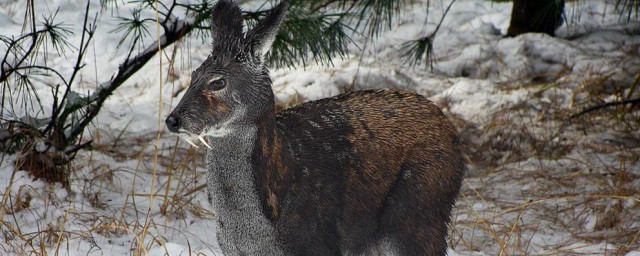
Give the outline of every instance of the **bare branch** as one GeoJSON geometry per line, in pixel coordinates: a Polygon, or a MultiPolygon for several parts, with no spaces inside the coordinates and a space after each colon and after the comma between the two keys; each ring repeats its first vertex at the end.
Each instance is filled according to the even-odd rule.
{"type": "Polygon", "coordinates": [[[583,115],[592,112],[602,109],[615,106],[631,104],[633,108],[633,106],[640,104],[640,98],[635,98],[637,99],[630,99],[619,101],[609,102],[599,105],[590,107],[570,116],[570,119],[572,119],[583,115]]]}
{"type": "Polygon", "coordinates": [[[194,24],[199,24],[202,20],[195,20],[191,22],[179,19],[175,19],[173,26],[170,26],[173,30],[167,30],[164,35],[159,38],[159,40],[154,42],[141,53],[132,58],[127,58],[119,67],[117,72],[110,81],[105,82],[101,84],[98,90],[88,97],[87,111],[85,115],[78,125],[74,127],[69,136],[70,139],[75,138],[81,134],[84,129],[97,115],[99,111],[108,97],[130,77],[143,67],[150,59],[157,54],[159,50],[158,45],[165,48],[181,39],[195,28],[194,24]]]}

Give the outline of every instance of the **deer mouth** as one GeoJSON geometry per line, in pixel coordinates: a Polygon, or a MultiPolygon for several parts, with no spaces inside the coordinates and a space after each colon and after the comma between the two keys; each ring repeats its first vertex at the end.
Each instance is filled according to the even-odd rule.
{"type": "Polygon", "coordinates": [[[170,132],[175,133],[184,140],[191,145],[197,148],[200,148],[194,142],[196,139],[203,143],[207,148],[212,149],[212,147],[208,144],[206,139],[204,138],[206,134],[204,129],[202,130],[198,134],[191,132],[187,129],[190,125],[185,125],[185,122],[179,116],[172,113],[166,120],[166,124],[170,131],[170,132]]]}
{"type": "Polygon", "coordinates": [[[198,148],[197,141],[202,142],[208,149],[213,149],[208,142],[212,141],[212,138],[221,138],[233,133],[236,127],[234,124],[245,111],[242,107],[240,110],[231,115],[224,116],[221,121],[218,115],[215,119],[197,120],[188,115],[180,115],[172,112],[167,118],[165,122],[167,127],[171,132],[176,134],[192,146],[198,148]]]}
{"type": "Polygon", "coordinates": [[[181,138],[194,147],[199,148],[199,147],[195,142],[199,141],[203,144],[209,149],[213,149],[208,142],[208,137],[223,137],[230,133],[231,131],[228,126],[229,121],[214,126],[201,129],[199,133],[195,133],[191,132],[186,129],[182,128],[172,131],[171,132],[175,133],[181,138]]]}
{"type": "Polygon", "coordinates": [[[195,148],[199,148],[193,141],[197,139],[204,144],[207,148],[212,149],[212,148],[207,142],[203,135],[199,135],[187,133],[186,132],[185,132],[178,133],[179,138],[180,137],[195,148]]]}

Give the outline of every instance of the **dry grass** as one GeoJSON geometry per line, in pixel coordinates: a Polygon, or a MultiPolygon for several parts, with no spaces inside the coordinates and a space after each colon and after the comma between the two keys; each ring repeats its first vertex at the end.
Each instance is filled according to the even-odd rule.
{"type": "MultiPolygon", "coordinates": [[[[637,136],[640,125],[640,110],[626,107],[607,109],[572,119],[570,115],[592,100],[577,103],[576,98],[589,99],[610,98],[612,94],[622,97],[623,89],[608,91],[608,97],[596,86],[582,87],[570,98],[556,96],[553,90],[563,90],[564,84],[536,85],[543,89],[526,101],[500,110],[480,129],[470,123],[457,120],[465,141],[472,146],[466,150],[474,168],[468,175],[459,200],[449,244],[457,251],[481,251],[490,255],[583,255],[597,251],[606,255],[623,255],[632,250],[640,249],[640,175],[640,140],[637,136]]],[[[586,82],[601,84],[609,78],[601,77],[586,82]]]]}
{"type": "Polygon", "coordinates": [[[72,172],[72,188],[78,195],[68,194],[70,198],[60,197],[54,192],[61,184],[44,184],[45,192],[39,185],[31,186],[22,176],[20,181],[14,179],[14,174],[7,189],[2,195],[0,212],[6,219],[0,219],[0,228],[3,232],[4,246],[0,247],[0,254],[23,255],[56,255],[62,252],[66,254],[74,251],[73,242],[86,243],[96,246],[96,237],[106,238],[114,243],[128,237],[132,255],[147,255],[150,248],[154,245],[163,245],[167,240],[158,235],[167,232],[179,233],[183,232],[170,223],[183,221],[190,217],[210,219],[213,215],[195,199],[202,194],[204,176],[203,170],[204,154],[190,147],[186,149],[176,138],[163,138],[161,147],[156,150],[153,146],[155,133],[139,136],[123,133],[126,135],[109,138],[104,136],[94,142],[94,150],[79,155],[72,172]],[[142,180],[151,176],[156,151],[158,152],[157,183],[153,190],[149,190],[149,180],[142,180]],[[23,222],[29,219],[35,219],[39,226],[25,230],[23,222]],[[109,196],[115,193],[125,194],[127,198],[120,202],[114,202],[109,196]],[[82,196],[84,204],[75,205],[73,196],[82,196]],[[114,162],[127,162],[135,160],[136,164],[111,165],[114,162]],[[77,229],[77,225],[69,225],[70,222],[83,223],[84,228],[77,229]],[[158,202],[150,205],[152,196],[158,202]],[[148,211],[152,218],[145,218],[148,211]],[[135,170],[129,167],[136,166],[135,170]]]}

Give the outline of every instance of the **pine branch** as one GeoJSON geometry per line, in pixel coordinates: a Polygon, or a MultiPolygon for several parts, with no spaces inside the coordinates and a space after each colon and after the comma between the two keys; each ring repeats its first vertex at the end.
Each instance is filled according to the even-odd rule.
{"type": "Polygon", "coordinates": [[[455,2],[457,0],[451,0],[434,31],[428,35],[420,38],[403,43],[402,49],[401,50],[403,59],[405,57],[405,62],[414,67],[420,65],[423,61],[424,58],[428,64],[430,68],[432,68],[433,60],[433,43],[438,32],[446,16],[455,2]]]}
{"type": "MultiPolygon", "coordinates": [[[[68,102],[68,97],[71,92],[74,79],[78,74],[82,67],[82,61],[85,55],[91,40],[95,32],[96,28],[97,15],[94,17],[93,24],[89,24],[89,2],[86,3],[83,25],[83,33],[82,33],[77,56],[73,71],[69,79],[63,96],[59,99],[55,96],[56,100],[62,102],[52,109],[51,121],[45,130],[46,134],[52,127],[54,130],[53,134],[64,134],[65,124],[68,120],[68,116],[74,112],[75,108],[81,108],[80,103],[74,102],[68,102]]],[[[75,141],[75,137],[70,137],[62,140],[56,140],[61,144],[53,146],[60,150],[64,150],[71,143],[75,141]]],[[[59,90],[56,87],[56,92],[59,90]]]]}
{"type": "Polygon", "coordinates": [[[266,56],[267,63],[272,65],[277,68],[284,67],[290,67],[301,61],[304,66],[306,64],[306,60],[310,58],[317,63],[331,65],[333,62],[332,57],[336,54],[340,57],[344,57],[347,53],[347,45],[352,41],[345,31],[352,29],[343,24],[339,19],[345,14],[331,14],[309,15],[299,13],[296,15],[290,15],[289,19],[284,21],[282,27],[277,36],[271,49],[266,56]]]}
{"type": "Polygon", "coordinates": [[[99,89],[91,95],[86,98],[86,112],[79,124],[72,129],[68,139],[73,139],[78,137],[89,123],[96,117],[107,98],[129,78],[139,70],[160,51],[158,46],[163,49],[169,46],[182,38],[194,29],[194,24],[198,24],[201,20],[195,20],[191,22],[185,20],[175,19],[171,30],[166,31],[158,40],[151,44],[142,52],[132,58],[127,58],[124,62],[120,64],[117,73],[108,81],[100,84],[99,89]]]}
{"type": "Polygon", "coordinates": [[[375,38],[381,33],[384,28],[391,29],[394,20],[401,14],[402,6],[407,4],[406,0],[359,0],[354,2],[355,8],[358,14],[357,19],[356,29],[363,28],[367,30],[367,35],[371,38],[375,38]]]}
{"type": "Polygon", "coordinates": [[[619,12],[620,16],[620,18],[626,18],[626,21],[629,22],[635,18],[637,20],[639,16],[640,10],[640,1],[636,0],[616,0],[615,5],[615,9],[619,12]]]}
{"type": "MultiPolygon", "coordinates": [[[[31,14],[24,19],[30,18],[27,23],[32,24],[31,31],[14,39],[3,36],[1,41],[8,46],[0,64],[0,83],[3,83],[2,102],[2,108],[0,111],[0,115],[4,115],[5,105],[5,96],[11,94],[11,90],[8,85],[8,79],[14,77],[18,88],[23,88],[27,91],[23,92],[17,91],[26,98],[30,96],[35,97],[36,102],[40,103],[39,95],[29,88],[33,87],[31,79],[36,79],[40,71],[46,71],[43,73],[52,72],[59,77],[62,78],[60,73],[45,65],[25,64],[26,63],[32,63],[38,56],[39,49],[48,41],[59,54],[65,55],[66,49],[74,49],[67,41],[67,35],[73,33],[63,24],[54,22],[57,12],[44,18],[42,29],[36,29],[35,15],[33,12],[33,1],[29,1],[27,13],[31,14]],[[23,48],[22,44],[27,44],[26,48],[23,48]]],[[[61,80],[68,86],[66,79],[61,80]]],[[[27,100],[22,101],[26,104],[27,100]]],[[[41,110],[43,105],[40,105],[41,110]]]]}

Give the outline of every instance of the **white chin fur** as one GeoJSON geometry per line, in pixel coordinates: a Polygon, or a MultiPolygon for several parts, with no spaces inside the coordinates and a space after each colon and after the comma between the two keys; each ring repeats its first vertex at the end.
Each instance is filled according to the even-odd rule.
{"type": "MultiPolygon", "coordinates": [[[[206,136],[217,137],[223,137],[227,135],[231,132],[230,124],[238,117],[238,111],[236,114],[229,119],[222,123],[213,127],[204,129],[201,133],[197,135],[186,132],[181,133],[178,135],[186,141],[186,142],[195,147],[198,148],[198,146],[194,142],[196,138],[206,146],[207,148],[212,149],[212,148],[207,141],[206,136]]],[[[240,112],[244,111],[239,111],[240,112]]]]}
{"type": "Polygon", "coordinates": [[[194,141],[198,140],[207,147],[207,148],[212,149],[212,148],[207,141],[204,136],[221,137],[226,136],[224,135],[228,134],[228,130],[226,129],[216,129],[214,130],[207,130],[207,131],[200,134],[201,135],[197,135],[186,133],[180,133],[179,136],[189,144],[195,148],[199,148],[199,147],[194,141]]]}
{"type": "Polygon", "coordinates": [[[200,137],[208,136],[215,137],[223,137],[227,135],[230,131],[228,128],[224,127],[216,127],[218,128],[207,129],[202,132],[199,136],[200,137]]]}
{"type": "Polygon", "coordinates": [[[232,130],[231,125],[240,116],[244,115],[245,109],[242,108],[235,111],[233,116],[232,116],[227,120],[213,127],[207,128],[206,128],[197,136],[200,137],[204,137],[208,136],[215,137],[224,137],[229,134],[232,130]]]}

